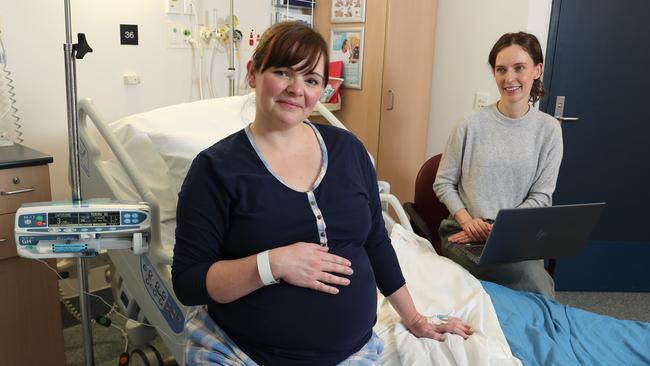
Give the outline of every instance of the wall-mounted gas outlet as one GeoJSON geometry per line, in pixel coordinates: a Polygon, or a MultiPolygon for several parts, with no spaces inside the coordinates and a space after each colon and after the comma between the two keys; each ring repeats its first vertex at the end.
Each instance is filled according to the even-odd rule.
{"type": "Polygon", "coordinates": [[[190,47],[190,41],[192,37],[192,32],[190,23],[172,22],[168,22],[166,31],[167,37],[167,42],[168,48],[186,48],[190,47]]]}

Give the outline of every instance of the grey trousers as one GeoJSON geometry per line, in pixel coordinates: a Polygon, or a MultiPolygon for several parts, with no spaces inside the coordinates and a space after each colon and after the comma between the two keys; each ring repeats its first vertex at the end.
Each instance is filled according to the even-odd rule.
{"type": "Polygon", "coordinates": [[[531,260],[502,264],[482,265],[480,266],[470,260],[462,253],[461,246],[448,243],[448,237],[457,232],[462,230],[459,224],[453,218],[449,218],[442,221],[438,232],[442,242],[442,251],[444,256],[449,258],[463,267],[479,279],[494,282],[512,289],[517,290],[538,293],[553,300],[555,297],[554,282],[552,278],[545,269],[543,260],[531,260]]]}

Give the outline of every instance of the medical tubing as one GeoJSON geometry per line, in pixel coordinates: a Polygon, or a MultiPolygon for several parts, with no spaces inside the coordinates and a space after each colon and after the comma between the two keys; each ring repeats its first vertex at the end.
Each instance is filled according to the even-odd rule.
{"type": "MultiPolygon", "coordinates": [[[[174,337],[173,337],[166,332],[160,328],[154,325],[148,323],[144,323],[127,317],[119,312],[114,313],[118,315],[125,320],[131,320],[141,325],[153,328],[157,330],[161,334],[168,338],[173,344],[183,346],[186,344],[183,342],[173,342],[174,337]]],[[[56,269],[52,268],[47,262],[41,259],[35,258],[35,260],[44,264],[46,268],[55,273],[59,280],[63,280],[63,279],[56,269]]],[[[109,308],[111,308],[115,305],[112,305],[107,302],[99,295],[84,291],[83,293],[89,296],[94,297],[98,299],[109,308]]],[[[79,291],[72,287],[73,286],[66,282],[65,283],[68,287],[74,291],[79,291]]]]}
{"type": "MultiPolygon", "coordinates": [[[[195,73],[197,66],[197,58],[196,54],[197,50],[195,49],[196,45],[195,44],[196,42],[192,39],[188,40],[192,50],[192,71],[190,83],[192,85],[194,81],[195,77],[195,73]]],[[[198,66],[198,84],[199,96],[199,100],[203,100],[202,79],[202,75],[201,62],[199,57],[198,66]]]]}
{"type": "Polygon", "coordinates": [[[211,38],[209,44],[213,44],[212,48],[212,52],[210,64],[207,74],[207,80],[210,90],[212,98],[216,98],[216,94],[214,92],[213,81],[214,65],[216,57],[217,49],[216,45],[214,45],[212,40],[211,38]]]}
{"type": "Polygon", "coordinates": [[[203,46],[199,43],[201,42],[197,42],[196,46],[198,50],[199,55],[198,60],[198,82],[200,95],[200,99],[202,100],[204,99],[203,86],[204,73],[203,69],[204,57],[203,46]]]}
{"type": "Polygon", "coordinates": [[[9,114],[14,119],[13,124],[15,133],[14,140],[19,143],[25,142],[22,137],[23,133],[21,130],[22,128],[18,114],[18,110],[16,106],[16,95],[14,92],[15,87],[13,85],[14,81],[11,76],[11,72],[6,68],[6,51],[1,36],[0,39],[0,65],[2,65],[2,69],[3,77],[6,81],[7,93],[9,102],[7,110],[0,115],[0,120],[4,119],[9,114]]]}
{"type": "Polygon", "coordinates": [[[120,142],[117,139],[113,133],[107,126],[103,119],[97,112],[92,101],[88,98],[81,99],[78,105],[80,126],[85,127],[87,116],[93,122],[101,136],[105,139],[111,150],[124,169],[126,173],[134,185],[136,190],[143,200],[148,203],[151,209],[151,238],[148,252],[153,261],[161,265],[171,265],[171,258],[163,253],[160,237],[160,210],[158,200],[151,190],[147,183],[141,177],[135,164],[120,142]]]}
{"type": "MultiPolygon", "coordinates": [[[[61,282],[57,281],[58,283],[58,289],[60,297],[60,301],[64,306],[70,315],[78,321],[81,321],[81,315],[77,309],[69,300],[65,299],[63,290],[61,287],[61,282]]],[[[125,340],[125,353],[128,348],[128,337],[125,331],[120,327],[116,325],[111,323],[111,327],[118,329],[121,333],[125,340]]],[[[116,304],[115,303],[104,317],[110,318],[115,312],[116,304]]],[[[39,260],[45,264],[49,269],[53,270],[46,262],[39,260]]],[[[96,324],[97,322],[95,319],[91,319],[91,323],[96,324]]],[[[57,276],[61,279],[63,277],[57,276]]],[[[98,294],[93,296],[99,296],[98,294]]]]}
{"type": "Polygon", "coordinates": [[[191,74],[189,86],[189,101],[192,101],[193,91],[193,85],[195,73],[196,72],[195,67],[196,69],[195,60],[194,50],[190,45],[191,49],[191,54],[192,58],[191,65],[191,74]]]}

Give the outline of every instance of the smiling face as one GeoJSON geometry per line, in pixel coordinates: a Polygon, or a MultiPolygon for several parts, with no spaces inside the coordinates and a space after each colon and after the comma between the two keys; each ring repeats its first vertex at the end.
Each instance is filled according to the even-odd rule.
{"type": "Polygon", "coordinates": [[[256,97],[256,115],[255,122],[262,123],[282,129],[301,123],[309,116],[321,95],[323,88],[327,83],[329,71],[328,45],[320,34],[299,21],[276,23],[265,31],[247,66],[249,86],[255,89],[256,97]]]}
{"type": "Polygon", "coordinates": [[[324,58],[320,57],[313,70],[304,69],[305,60],[291,67],[271,67],[262,72],[253,72],[253,65],[249,61],[249,85],[255,89],[257,109],[256,122],[271,123],[277,127],[284,128],[296,125],[307,119],[321,95],[324,82],[324,58]]]}
{"type": "Polygon", "coordinates": [[[493,72],[498,89],[501,97],[499,102],[512,106],[520,106],[527,105],[529,100],[533,82],[541,76],[542,67],[541,63],[535,64],[529,53],[524,50],[521,46],[515,44],[504,48],[497,54],[493,72]]]}

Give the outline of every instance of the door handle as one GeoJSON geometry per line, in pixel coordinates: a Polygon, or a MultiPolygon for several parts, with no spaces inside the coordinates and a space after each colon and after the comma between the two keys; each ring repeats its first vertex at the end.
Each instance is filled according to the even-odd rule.
{"type": "Polygon", "coordinates": [[[386,110],[390,111],[394,109],[394,100],[395,94],[393,90],[391,89],[390,88],[387,92],[389,97],[388,105],[386,108],[386,110]]]}
{"type": "Polygon", "coordinates": [[[558,120],[562,122],[571,122],[578,121],[579,119],[579,117],[554,117],[558,120]]]}
{"type": "Polygon", "coordinates": [[[35,191],[35,188],[30,188],[12,191],[0,191],[0,196],[6,196],[24,193],[35,191]]]}
{"type": "Polygon", "coordinates": [[[557,96],[556,100],[554,116],[556,119],[562,122],[574,122],[579,120],[579,117],[564,117],[563,115],[565,103],[565,96],[557,96]]]}
{"type": "Polygon", "coordinates": [[[6,238],[0,238],[0,243],[4,243],[8,241],[8,239],[6,238]]]}

